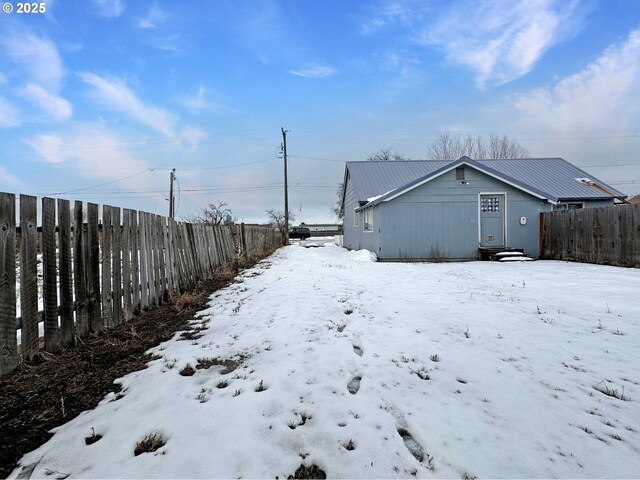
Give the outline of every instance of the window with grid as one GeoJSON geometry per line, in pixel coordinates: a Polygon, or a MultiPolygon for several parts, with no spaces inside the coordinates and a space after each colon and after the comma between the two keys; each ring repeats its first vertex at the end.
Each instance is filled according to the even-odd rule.
{"type": "Polygon", "coordinates": [[[490,197],[485,196],[481,198],[481,212],[500,212],[500,196],[490,197]]]}

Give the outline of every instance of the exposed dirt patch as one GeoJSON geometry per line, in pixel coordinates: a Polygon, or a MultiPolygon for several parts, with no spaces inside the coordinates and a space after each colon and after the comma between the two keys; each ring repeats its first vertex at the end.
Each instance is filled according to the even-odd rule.
{"type": "Polygon", "coordinates": [[[300,465],[300,467],[295,471],[294,475],[290,475],[286,478],[289,480],[296,479],[326,479],[327,477],[325,472],[316,465],[315,464],[310,466],[300,465]]]}
{"type": "Polygon", "coordinates": [[[188,364],[178,373],[182,376],[193,376],[195,373],[195,369],[192,368],[190,364],[188,364]]]}
{"type": "Polygon", "coordinates": [[[54,355],[44,354],[44,359],[36,363],[23,363],[15,375],[0,382],[0,478],[6,478],[16,466],[21,456],[45,443],[51,436],[49,430],[71,420],[83,411],[95,408],[107,393],[120,391],[120,386],[113,383],[114,380],[131,372],[144,369],[153,358],[144,352],[170,338],[178,331],[189,330],[188,321],[194,318],[195,314],[206,306],[207,298],[211,293],[229,284],[238,272],[227,268],[218,272],[209,279],[198,284],[188,302],[184,302],[179,312],[171,302],[142,313],[131,321],[114,328],[105,333],[79,341],[77,346],[54,355]]]}

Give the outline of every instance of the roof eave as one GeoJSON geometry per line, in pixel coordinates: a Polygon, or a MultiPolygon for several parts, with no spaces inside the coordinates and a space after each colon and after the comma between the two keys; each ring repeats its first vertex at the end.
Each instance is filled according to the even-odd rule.
{"type": "Polygon", "coordinates": [[[497,179],[529,194],[553,204],[558,202],[557,198],[536,189],[522,185],[520,182],[506,175],[503,175],[496,171],[479,163],[468,157],[461,157],[427,175],[406,184],[391,191],[375,200],[364,205],[355,210],[360,211],[372,207],[382,202],[387,202],[442,175],[462,165],[467,165],[479,171],[497,179]]]}

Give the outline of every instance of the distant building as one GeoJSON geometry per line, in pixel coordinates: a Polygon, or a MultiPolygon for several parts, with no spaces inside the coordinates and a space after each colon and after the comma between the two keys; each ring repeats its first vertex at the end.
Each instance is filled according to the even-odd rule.
{"type": "Polygon", "coordinates": [[[320,236],[332,236],[337,235],[342,233],[342,225],[338,224],[309,224],[303,222],[299,225],[302,227],[305,227],[309,229],[311,233],[311,236],[319,237],[320,236]]]}
{"type": "Polygon", "coordinates": [[[640,194],[638,195],[637,195],[628,200],[629,203],[634,204],[640,204],[640,194]]]}

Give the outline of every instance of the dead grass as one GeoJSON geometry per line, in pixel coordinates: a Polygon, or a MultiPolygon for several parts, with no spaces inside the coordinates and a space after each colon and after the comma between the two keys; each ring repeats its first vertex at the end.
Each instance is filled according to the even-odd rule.
{"type": "Polygon", "coordinates": [[[134,455],[137,456],[143,453],[155,452],[166,444],[166,440],[160,432],[157,431],[153,433],[146,435],[142,441],[138,442],[134,451],[134,455]]]}
{"type": "Polygon", "coordinates": [[[294,474],[287,477],[288,480],[309,479],[326,479],[327,477],[326,473],[315,464],[310,466],[300,465],[300,467],[296,470],[294,474]]]}
{"type": "Polygon", "coordinates": [[[181,312],[187,308],[192,307],[201,307],[205,305],[207,300],[205,296],[201,293],[186,292],[178,297],[170,298],[170,301],[172,301],[174,309],[178,312],[181,312]]]}
{"type": "Polygon", "coordinates": [[[180,370],[179,374],[182,376],[193,376],[195,373],[195,369],[189,364],[187,364],[184,368],[180,370]]]}
{"type": "Polygon", "coordinates": [[[614,388],[610,388],[604,380],[593,386],[593,388],[601,393],[610,397],[618,399],[624,401],[629,401],[630,399],[624,392],[624,385],[621,390],[614,388]]]}

